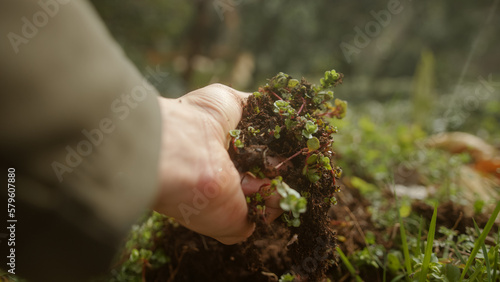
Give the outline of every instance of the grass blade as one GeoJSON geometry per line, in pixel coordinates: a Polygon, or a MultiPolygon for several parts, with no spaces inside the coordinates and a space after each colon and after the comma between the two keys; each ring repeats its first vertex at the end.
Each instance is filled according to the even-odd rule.
{"type": "Polygon", "coordinates": [[[493,276],[492,281],[496,281],[498,268],[498,252],[500,237],[500,230],[498,230],[496,241],[495,243],[496,243],[494,251],[495,251],[494,259],[493,272],[493,276]]]}
{"type": "Polygon", "coordinates": [[[357,274],[354,268],[348,259],[339,247],[336,247],[336,250],[344,264],[353,277],[355,278],[357,282],[362,282],[362,280],[357,274]]]}
{"type": "MultiPolygon", "coordinates": [[[[480,243],[482,249],[485,262],[487,271],[488,281],[492,281],[491,278],[491,272],[489,260],[488,253],[485,246],[484,241],[481,245],[480,243]]],[[[480,232],[479,228],[475,220],[473,219],[474,226],[477,233],[478,235],[480,232]]]]}
{"type": "Polygon", "coordinates": [[[483,231],[477,240],[473,249],[469,257],[465,267],[463,271],[459,281],[462,281],[469,268],[474,260],[476,255],[479,250],[480,246],[482,245],[491,229],[500,211],[500,201],[498,201],[496,206],[485,227],[483,231]]]}
{"type": "Polygon", "coordinates": [[[402,247],[404,255],[405,265],[407,273],[407,275],[410,275],[412,273],[411,260],[409,252],[408,244],[407,243],[406,232],[401,216],[399,216],[400,230],[400,234],[402,243],[402,247]]]}
{"type": "Polygon", "coordinates": [[[481,274],[484,271],[483,266],[478,266],[472,275],[470,276],[469,281],[480,281],[477,279],[477,275],[478,277],[480,273],[481,274]]]}
{"type": "Polygon", "coordinates": [[[497,276],[498,260],[498,251],[495,251],[494,261],[493,270],[494,268],[493,277],[491,281],[496,281],[497,276]]]}
{"type": "Polygon", "coordinates": [[[399,206],[396,192],[394,189],[394,194],[396,203],[396,207],[400,226],[400,235],[402,243],[402,247],[404,256],[405,266],[407,273],[407,281],[408,279],[410,274],[412,273],[411,260],[409,252],[408,244],[407,243],[406,232],[401,215],[399,211],[399,206]]]}
{"type": "Polygon", "coordinates": [[[390,282],[396,282],[401,280],[406,277],[406,274],[401,274],[393,278],[390,282]]]}
{"type": "Polygon", "coordinates": [[[425,250],[424,258],[422,264],[422,270],[420,274],[419,281],[421,282],[425,282],[429,266],[431,259],[433,247],[433,243],[434,239],[436,226],[437,212],[437,205],[435,205],[433,215],[431,221],[427,238],[427,242],[425,250]]]}
{"type": "Polygon", "coordinates": [[[455,251],[455,255],[459,258],[460,262],[465,265],[466,263],[466,262],[460,253],[457,246],[455,242],[451,242],[452,246],[455,251]]]}
{"type": "Polygon", "coordinates": [[[422,216],[420,218],[420,222],[419,226],[417,242],[417,247],[418,253],[414,253],[415,257],[416,256],[420,255],[423,251],[421,244],[422,232],[422,231],[424,228],[424,220],[422,216]]]}

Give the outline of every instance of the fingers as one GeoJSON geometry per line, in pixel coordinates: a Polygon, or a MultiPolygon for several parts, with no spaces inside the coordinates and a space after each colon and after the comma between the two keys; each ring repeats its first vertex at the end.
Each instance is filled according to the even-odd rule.
{"type": "Polygon", "coordinates": [[[200,224],[206,229],[205,234],[212,237],[225,244],[233,244],[243,241],[253,233],[254,228],[254,224],[248,220],[248,209],[245,197],[241,188],[239,173],[237,171],[224,148],[213,148],[212,163],[208,166],[214,169],[212,173],[208,172],[205,179],[201,185],[207,187],[212,186],[216,192],[208,204],[206,209],[201,216],[202,218],[200,224]]]}
{"type": "MultiPolygon", "coordinates": [[[[265,219],[266,217],[266,222],[271,223],[283,214],[283,210],[280,208],[269,208],[266,200],[266,214],[265,219]]],[[[278,202],[279,204],[279,201],[278,202]]]]}
{"type": "MultiPolygon", "coordinates": [[[[249,195],[257,192],[263,187],[270,185],[270,179],[267,178],[263,179],[255,178],[245,173],[242,180],[242,190],[245,195],[249,195]]],[[[273,194],[265,198],[266,214],[265,213],[266,221],[269,223],[273,221],[281,215],[283,211],[280,207],[279,203],[281,198],[277,193],[273,193],[273,194]]]]}
{"type": "Polygon", "coordinates": [[[274,221],[276,218],[280,217],[283,212],[283,211],[280,207],[279,203],[281,199],[281,197],[276,193],[273,194],[265,199],[266,212],[265,216],[266,220],[266,222],[270,223],[274,221]]]}
{"type": "Polygon", "coordinates": [[[226,217],[225,221],[222,225],[221,229],[217,230],[218,233],[223,229],[223,234],[220,234],[213,237],[222,243],[228,245],[238,243],[243,241],[247,239],[253,232],[255,228],[255,224],[251,223],[248,219],[248,213],[247,204],[244,196],[241,195],[241,197],[237,197],[227,202],[228,206],[227,207],[223,207],[225,215],[222,216],[222,218],[226,217]],[[228,225],[224,224],[226,223],[231,223],[228,225]]]}
{"type": "MultiPolygon", "coordinates": [[[[178,99],[185,105],[189,105],[190,112],[196,113],[197,120],[201,126],[199,132],[205,132],[207,140],[215,140],[222,145],[207,146],[206,142],[202,142],[199,146],[208,148],[210,159],[205,165],[221,172],[206,176],[210,183],[213,179],[218,185],[219,194],[213,197],[206,195],[207,200],[200,211],[191,217],[191,222],[183,221],[184,225],[193,230],[212,237],[225,244],[234,244],[242,241],[251,235],[255,227],[247,218],[248,210],[245,195],[258,191],[262,185],[268,185],[271,180],[247,179],[249,183],[241,184],[239,175],[232,163],[226,150],[229,139],[228,132],[237,127],[242,115],[243,107],[250,94],[241,92],[221,84],[213,84],[194,91],[178,99]],[[226,182],[218,178],[226,174],[226,182]]],[[[282,212],[279,206],[279,195],[274,195],[264,200],[268,209],[267,220],[271,221],[280,216],[282,212]]],[[[197,199],[201,198],[200,194],[197,199]]]]}
{"type": "Polygon", "coordinates": [[[270,179],[267,178],[263,179],[256,178],[248,174],[243,174],[241,184],[244,195],[249,195],[257,192],[261,189],[260,188],[271,184],[270,179]]]}

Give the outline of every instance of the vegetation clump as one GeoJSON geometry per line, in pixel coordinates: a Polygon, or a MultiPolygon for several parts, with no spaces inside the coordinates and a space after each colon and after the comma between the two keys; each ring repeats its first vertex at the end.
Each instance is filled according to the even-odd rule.
{"type": "Polygon", "coordinates": [[[341,176],[341,169],[332,163],[335,156],[332,146],[337,128],[331,124],[332,119],[345,117],[347,107],[347,102],[334,98],[333,88],[342,82],[343,75],[333,70],[326,72],[319,85],[312,85],[304,79],[300,81],[284,73],[279,73],[250,97],[243,111],[242,119],[237,128],[238,137],[231,133],[233,144],[241,139],[245,140],[243,146],[233,146],[229,148],[230,155],[239,171],[253,177],[272,179],[270,185],[264,186],[255,194],[247,197],[251,219],[262,225],[258,229],[270,228],[265,223],[265,199],[274,194],[281,195],[280,206],[284,212],[282,219],[286,226],[292,228],[289,236],[295,236],[297,243],[291,244],[288,249],[291,257],[297,267],[291,270],[297,277],[308,278],[313,281],[322,277],[334,259],[335,237],[329,227],[327,212],[332,204],[337,202],[334,195],[340,188],[335,180],[341,176]],[[316,259],[314,271],[302,269],[302,263],[309,257],[314,257],[313,250],[320,259],[316,259]],[[315,248],[318,241],[325,242],[325,247],[315,248]],[[277,164],[270,159],[279,160],[277,164]]]}

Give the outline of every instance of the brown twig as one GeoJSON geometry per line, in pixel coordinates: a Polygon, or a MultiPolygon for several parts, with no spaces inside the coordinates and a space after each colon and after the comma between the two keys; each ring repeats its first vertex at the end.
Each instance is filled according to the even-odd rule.
{"type": "Polygon", "coordinates": [[[356,217],[347,206],[344,206],[344,208],[349,214],[353,219],[356,227],[358,231],[363,238],[365,244],[368,248],[368,244],[366,242],[366,237],[363,231],[360,226],[358,221],[356,217]]]}
{"type": "Polygon", "coordinates": [[[451,229],[451,230],[455,230],[458,226],[459,222],[462,220],[463,216],[463,212],[460,212],[459,216],[455,223],[451,229]]]}
{"type": "Polygon", "coordinates": [[[283,100],[280,96],[273,92],[274,91],[269,90],[270,93],[274,95],[274,96],[280,100],[283,100]]]}
{"type": "Polygon", "coordinates": [[[168,282],[170,282],[174,281],[174,279],[181,265],[181,262],[185,253],[187,252],[186,249],[187,248],[183,248],[182,252],[179,258],[178,257],[178,262],[177,266],[171,273],[169,277],[168,282]]]}
{"type": "Polygon", "coordinates": [[[297,115],[301,115],[300,114],[304,107],[306,103],[305,99],[302,97],[301,98],[303,102],[303,103],[299,109],[299,112],[298,110],[297,115]]]}
{"type": "Polygon", "coordinates": [[[279,167],[280,167],[285,163],[291,160],[306,150],[307,150],[309,149],[305,148],[301,150],[300,150],[296,153],[290,157],[286,159],[280,163],[276,166],[275,165],[275,169],[279,169],[279,167]]]}

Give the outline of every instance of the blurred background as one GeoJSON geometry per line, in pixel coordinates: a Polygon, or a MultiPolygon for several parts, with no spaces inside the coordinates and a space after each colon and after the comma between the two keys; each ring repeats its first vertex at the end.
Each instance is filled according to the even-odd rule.
{"type": "Polygon", "coordinates": [[[102,0],[92,1],[113,35],[139,69],[145,73],[148,67],[169,72],[169,79],[161,84],[153,83],[166,97],[177,97],[191,90],[216,82],[224,83],[240,90],[253,91],[280,71],[315,82],[328,70],[334,69],[345,74],[344,84],[337,90],[336,97],[347,100],[351,106],[368,105],[372,112],[386,112],[388,105],[399,104],[394,108],[402,112],[397,118],[421,123],[425,129],[435,132],[450,130],[472,131],[498,145],[498,134],[490,132],[498,126],[500,108],[497,91],[500,84],[500,24],[498,1],[474,1],[388,0],[366,1],[228,0],[187,0],[183,1],[161,0],[102,0]]]}
{"type": "MultiPolygon", "coordinates": [[[[334,121],[340,129],[336,150],[339,155],[339,162],[349,175],[356,175],[380,185],[392,181],[430,186],[450,185],[461,186],[461,181],[445,181],[451,174],[454,160],[449,155],[465,151],[449,149],[456,146],[482,151],[483,159],[493,159],[486,171],[500,179],[500,167],[496,155],[500,146],[500,15],[499,0],[481,1],[382,0],[372,1],[222,0],[187,0],[183,1],[161,0],[101,0],[92,2],[114,36],[134,63],[146,76],[156,69],[169,73],[168,79],[159,84],[153,77],[149,79],[165,97],[178,97],[192,90],[218,81],[243,91],[253,92],[279,71],[317,83],[326,70],[334,69],[345,74],[344,84],[336,88],[335,96],[349,103],[348,115],[343,121],[334,121]],[[436,154],[429,147],[421,146],[434,134],[453,131],[466,132],[492,146],[485,149],[485,145],[464,140],[463,135],[443,139],[435,146],[448,148],[451,152],[436,154]],[[401,179],[396,175],[403,165],[407,171],[408,162],[411,170],[418,170],[419,177],[401,179]]],[[[458,164],[477,164],[477,159],[463,160],[458,164]]]]}

